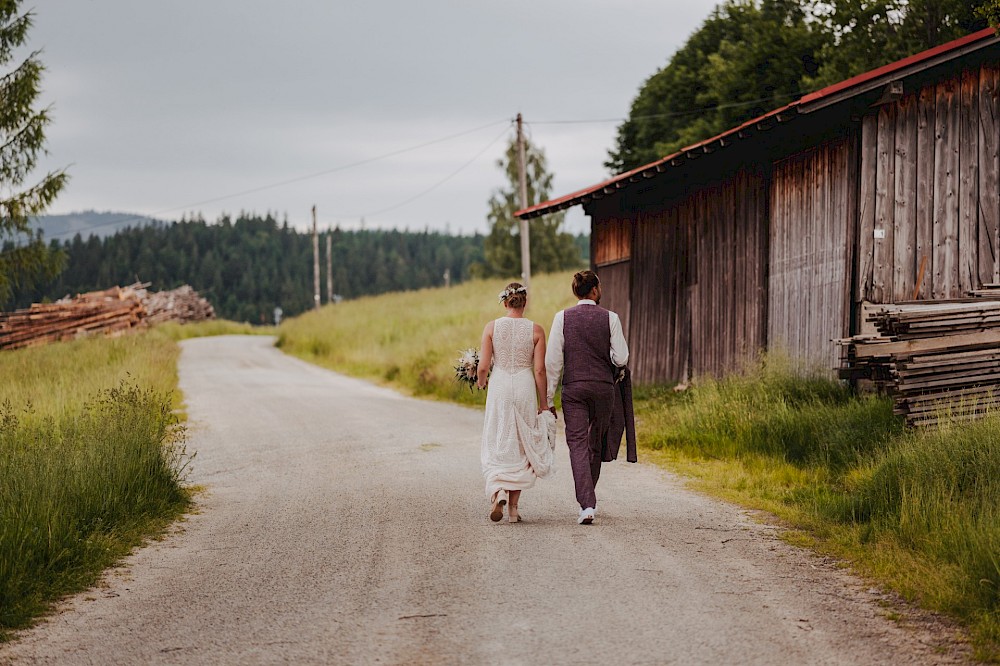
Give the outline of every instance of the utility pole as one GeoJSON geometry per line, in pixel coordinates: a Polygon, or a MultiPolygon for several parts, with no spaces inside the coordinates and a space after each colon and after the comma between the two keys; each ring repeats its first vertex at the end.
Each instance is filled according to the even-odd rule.
{"type": "Polygon", "coordinates": [[[319,246],[316,215],[316,206],[312,205],[312,212],[313,228],[312,232],[314,263],[313,261],[314,285],[314,306],[317,310],[320,306],[320,279],[319,256],[319,246]]]}
{"type": "MultiPolygon", "coordinates": [[[[525,151],[525,145],[522,127],[522,116],[519,112],[516,117],[517,129],[517,142],[520,188],[520,209],[528,208],[527,195],[527,181],[525,151]]],[[[528,219],[520,218],[520,237],[522,272],[522,280],[525,287],[530,288],[531,271],[530,264],[530,248],[528,219]]]]}
{"type": "Polygon", "coordinates": [[[328,230],[326,237],[326,262],[327,284],[327,303],[333,303],[334,295],[332,277],[332,231],[328,230]]]}

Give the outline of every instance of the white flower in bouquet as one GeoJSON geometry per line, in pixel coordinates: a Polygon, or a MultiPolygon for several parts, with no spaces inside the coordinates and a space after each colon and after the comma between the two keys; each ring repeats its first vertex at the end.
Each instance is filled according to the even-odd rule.
{"type": "Polygon", "coordinates": [[[457,360],[457,365],[455,366],[456,378],[459,382],[465,383],[469,385],[470,391],[477,385],[478,377],[479,354],[477,349],[473,348],[469,348],[461,352],[461,356],[457,360]]]}

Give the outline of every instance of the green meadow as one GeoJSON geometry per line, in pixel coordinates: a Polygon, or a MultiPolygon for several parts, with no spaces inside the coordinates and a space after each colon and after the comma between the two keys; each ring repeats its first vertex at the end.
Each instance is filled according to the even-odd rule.
{"type": "MultiPolygon", "coordinates": [[[[505,314],[496,296],[512,280],[475,280],[451,287],[389,294],[352,300],[306,313],[282,323],[278,330],[278,346],[286,352],[321,366],[388,385],[413,395],[449,400],[467,404],[485,404],[485,393],[456,383],[454,367],[461,351],[471,347],[479,348],[483,329],[487,322],[505,314]]],[[[539,323],[547,331],[557,311],[576,302],[571,290],[573,271],[533,276],[525,316],[539,323]]]]}
{"type": "Polygon", "coordinates": [[[208,322],[191,325],[163,325],[152,330],[116,338],[94,338],[0,353],[0,613],[0,641],[9,638],[12,630],[26,627],[63,595],[84,589],[96,582],[101,572],[184,513],[190,505],[190,491],[182,484],[191,459],[186,450],[177,383],[178,339],[199,335],[251,332],[248,327],[228,322],[208,322]]]}
{"type": "MultiPolygon", "coordinates": [[[[769,512],[786,527],[786,539],[845,561],[862,576],[923,607],[950,615],[967,628],[977,659],[1000,662],[1000,414],[973,424],[947,425],[937,431],[906,430],[886,397],[857,394],[824,372],[803,373],[775,355],[722,380],[696,380],[686,391],[676,392],[671,385],[636,388],[637,429],[643,458],[685,475],[696,489],[745,506],[769,512]]],[[[281,349],[322,366],[389,385],[414,395],[480,405],[486,397],[455,382],[453,365],[461,349],[478,345],[485,322],[503,313],[495,298],[506,280],[473,281],[448,289],[435,289],[365,298],[322,308],[283,323],[278,330],[281,349]]],[[[574,302],[569,288],[572,272],[534,277],[527,314],[548,329],[554,312],[574,302]]]]}

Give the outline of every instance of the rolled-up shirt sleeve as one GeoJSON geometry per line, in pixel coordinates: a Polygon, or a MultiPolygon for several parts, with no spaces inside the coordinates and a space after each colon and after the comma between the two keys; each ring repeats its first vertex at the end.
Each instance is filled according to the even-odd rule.
{"type": "Polygon", "coordinates": [[[549,334],[546,352],[547,400],[547,404],[552,406],[555,392],[560,380],[564,362],[563,350],[564,346],[563,325],[563,310],[555,314],[549,334]]]}
{"type": "Polygon", "coordinates": [[[616,313],[610,312],[610,318],[611,340],[611,360],[616,366],[621,367],[627,364],[629,357],[629,351],[627,343],[622,330],[620,319],[616,313]]]}

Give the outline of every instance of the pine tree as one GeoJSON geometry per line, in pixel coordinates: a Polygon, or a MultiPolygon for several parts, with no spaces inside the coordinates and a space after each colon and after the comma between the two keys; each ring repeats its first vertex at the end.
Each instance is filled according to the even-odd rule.
{"type": "Polygon", "coordinates": [[[44,148],[44,130],[51,120],[47,109],[35,110],[33,106],[38,95],[43,67],[35,51],[15,66],[15,50],[25,43],[32,16],[30,12],[19,13],[20,0],[0,0],[0,67],[7,70],[0,78],[0,306],[9,300],[15,288],[30,287],[39,281],[51,279],[63,266],[63,255],[46,246],[39,232],[32,230],[30,220],[48,207],[69,178],[64,171],[51,172],[35,185],[22,188],[44,148]]]}

